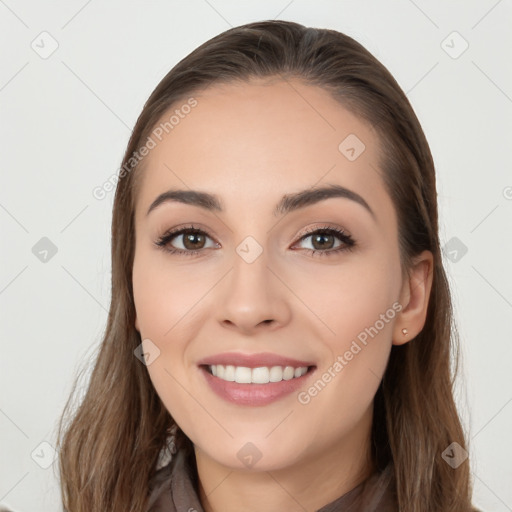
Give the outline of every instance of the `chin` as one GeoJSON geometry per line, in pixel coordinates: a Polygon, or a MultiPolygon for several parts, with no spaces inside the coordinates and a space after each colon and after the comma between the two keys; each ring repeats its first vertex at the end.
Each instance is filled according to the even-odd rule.
{"type": "Polygon", "coordinates": [[[238,471],[243,470],[256,472],[267,471],[276,471],[293,465],[297,463],[304,448],[303,444],[300,451],[292,442],[283,445],[282,439],[276,437],[274,441],[265,438],[265,434],[260,436],[254,436],[251,441],[246,435],[239,441],[233,439],[221,444],[216,444],[215,449],[202,450],[208,457],[214,460],[219,464],[238,471]]]}

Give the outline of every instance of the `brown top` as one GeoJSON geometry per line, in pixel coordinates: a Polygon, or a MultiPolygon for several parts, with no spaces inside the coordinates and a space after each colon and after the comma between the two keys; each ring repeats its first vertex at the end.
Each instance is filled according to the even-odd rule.
{"type": "MultiPolygon", "coordinates": [[[[159,470],[152,481],[148,512],[204,512],[194,485],[193,469],[185,458],[182,451],[178,450],[171,463],[159,470]]],[[[360,484],[334,501],[321,508],[316,512],[394,512],[398,511],[392,462],[381,472],[376,471],[360,484]]]]}

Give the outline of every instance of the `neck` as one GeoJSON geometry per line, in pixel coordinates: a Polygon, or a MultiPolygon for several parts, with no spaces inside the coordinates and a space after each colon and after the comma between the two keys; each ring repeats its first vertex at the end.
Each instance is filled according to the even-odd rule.
{"type": "Polygon", "coordinates": [[[315,512],[353,489],[373,473],[374,467],[370,454],[372,410],[351,432],[334,446],[328,446],[322,451],[296,461],[293,465],[270,471],[248,472],[223,466],[195,447],[199,484],[200,500],[206,512],[259,512],[263,510],[270,512],[315,512]]]}

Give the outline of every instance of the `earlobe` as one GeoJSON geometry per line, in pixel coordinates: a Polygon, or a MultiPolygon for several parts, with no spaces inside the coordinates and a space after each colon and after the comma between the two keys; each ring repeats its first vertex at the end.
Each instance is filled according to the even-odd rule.
{"type": "Polygon", "coordinates": [[[393,334],[393,345],[402,345],[413,339],[423,328],[425,323],[428,307],[433,278],[433,254],[429,251],[424,251],[415,258],[415,263],[411,269],[409,278],[404,282],[401,294],[401,303],[403,307],[396,321],[393,334]]]}

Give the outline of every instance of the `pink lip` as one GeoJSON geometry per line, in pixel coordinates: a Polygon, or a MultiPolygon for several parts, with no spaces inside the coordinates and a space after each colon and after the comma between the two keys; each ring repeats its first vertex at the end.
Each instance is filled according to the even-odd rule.
{"type": "Polygon", "coordinates": [[[279,366],[306,367],[313,366],[314,363],[282,356],[271,353],[247,354],[232,352],[219,354],[209,357],[203,359],[198,362],[198,365],[229,365],[246,367],[250,368],[265,367],[279,366]]]}
{"type": "Polygon", "coordinates": [[[266,405],[294,392],[301,388],[317,367],[312,362],[290,358],[271,353],[245,354],[232,352],[206,357],[198,362],[201,371],[211,389],[220,397],[225,400],[238,405],[261,406],[266,405]],[[291,366],[295,368],[308,366],[309,370],[304,376],[278,382],[270,382],[266,384],[241,384],[223,380],[212,375],[207,367],[211,365],[231,365],[251,368],[280,366],[284,367],[291,366]]]}
{"type": "Polygon", "coordinates": [[[227,401],[238,405],[259,406],[263,406],[271,403],[285,396],[297,391],[305,384],[305,380],[309,378],[314,372],[314,368],[310,370],[304,375],[300,377],[278,382],[270,382],[266,384],[241,384],[223,380],[212,375],[205,366],[201,366],[200,369],[210,387],[218,396],[227,401]]]}

